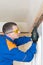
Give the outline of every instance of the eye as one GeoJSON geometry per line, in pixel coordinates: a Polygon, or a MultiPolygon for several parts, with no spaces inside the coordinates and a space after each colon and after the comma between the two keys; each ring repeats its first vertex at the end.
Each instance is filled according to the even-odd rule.
{"type": "Polygon", "coordinates": [[[18,33],[19,29],[13,31],[16,33],[18,33]]]}
{"type": "Polygon", "coordinates": [[[17,33],[18,33],[19,30],[14,31],[17,33]]]}

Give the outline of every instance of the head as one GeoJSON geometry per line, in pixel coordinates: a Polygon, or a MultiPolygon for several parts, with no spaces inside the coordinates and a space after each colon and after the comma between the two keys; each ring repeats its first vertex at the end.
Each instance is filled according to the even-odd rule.
{"type": "Polygon", "coordinates": [[[12,39],[15,39],[19,37],[20,32],[18,27],[16,23],[12,22],[9,22],[4,24],[2,29],[3,33],[12,39]]]}

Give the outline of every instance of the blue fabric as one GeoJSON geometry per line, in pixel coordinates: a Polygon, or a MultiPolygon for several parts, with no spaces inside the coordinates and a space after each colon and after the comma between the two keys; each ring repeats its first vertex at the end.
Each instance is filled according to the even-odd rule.
{"type": "Polygon", "coordinates": [[[6,35],[4,35],[5,38],[13,42],[14,40],[11,39],[11,38],[6,35]]]}
{"type": "Polygon", "coordinates": [[[27,49],[27,53],[29,51],[33,53],[34,55],[37,51],[36,47],[37,45],[37,44],[33,42],[31,47],[30,47],[28,51],[27,49]]]}
{"type": "Polygon", "coordinates": [[[17,46],[19,46],[28,42],[31,41],[31,37],[30,37],[22,36],[24,37],[19,37],[19,38],[14,40],[13,42],[15,42],[17,46]]]}
{"type": "MultiPolygon", "coordinates": [[[[30,47],[30,49],[28,49],[25,53],[20,50],[18,48],[14,48],[12,50],[9,50],[7,44],[6,44],[6,39],[10,40],[10,41],[15,42],[11,39],[5,35],[4,36],[0,35],[0,65],[12,65],[13,64],[13,62],[15,59],[16,61],[29,62],[33,59],[34,55],[36,53],[36,44],[34,43],[32,44],[32,46],[30,47]]],[[[24,44],[31,40],[30,37],[21,37],[22,38],[16,39],[17,45],[21,45],[21,44],[24,44]],[[17,42],[17,41],[19,41],[17,42]],[[18,43],[19,42],[19,43],[18,43]]]]}

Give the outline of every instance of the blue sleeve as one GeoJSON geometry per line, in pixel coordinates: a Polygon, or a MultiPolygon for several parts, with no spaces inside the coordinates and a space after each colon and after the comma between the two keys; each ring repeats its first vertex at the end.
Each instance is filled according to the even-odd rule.
{"type": "Polygon", "coordinates": [[[30,41],[31,41],[31,37],[30,37],[22,36],[24,37],[19,37],[19,38],[14,40],[14,44],[15,42],[17,46],[24,44],[30,41]]]}
{"type": "Polygon", "coordinates": [[[29,51],[33,54],[35,54],[37,51],[36,47],[37,45],[38,44],[33,42],[31,46],[27,51],[28,52],[29,51]]]}
{"type": "Polygon", "coordinates": [[[13,61],[13,60],[25,62],[29,62],[33,59],[34,55],[35,54],[32,54],[29,50],[28,54],[21,51],[17,48],[13,49],[12,49],[9,54],[4,54],[3,58],[4,57],[5,58],[13,61]]]}

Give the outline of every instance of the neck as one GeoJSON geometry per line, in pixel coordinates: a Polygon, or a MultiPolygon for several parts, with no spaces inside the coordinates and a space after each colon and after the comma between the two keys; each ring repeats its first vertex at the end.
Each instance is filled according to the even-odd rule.
{"type": "Polygon", "coordinates": [[[5,34],[6,39],[7,39],[11,41],[13,41],[13,40],[10,36],[6,35],[5,34]]]}

